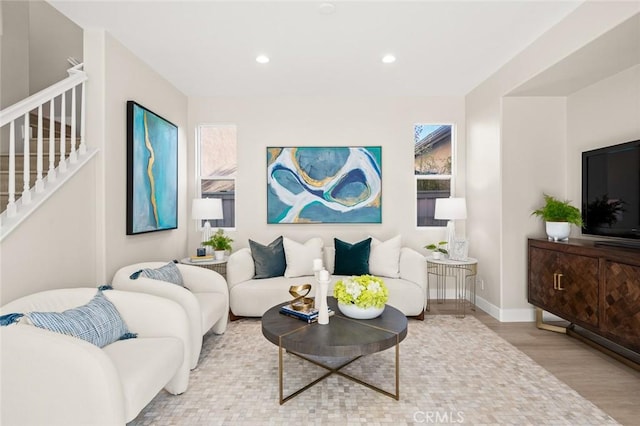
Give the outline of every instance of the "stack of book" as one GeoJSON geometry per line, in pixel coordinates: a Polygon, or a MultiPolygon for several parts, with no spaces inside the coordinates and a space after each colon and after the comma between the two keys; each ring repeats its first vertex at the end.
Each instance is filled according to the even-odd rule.
{"type": "MultiPolygon", "coordinates": [[[[316,308],[306,311],[300,311],[296,310],[289,304],[283,305],[280,309],[280,313],[309,323],[317,322],[318,316],[318,309],[316,308]]],[[[332,316],[335,312],[329,307],[329,316],[332,316]]]]}
{"type": "Polygon", "coordinates": [[[213,255],[206,255],[204,256],[192,256],[190,257],[190,261],[195,263],[198,262],[202,262],[215,260],[213,255]]]}

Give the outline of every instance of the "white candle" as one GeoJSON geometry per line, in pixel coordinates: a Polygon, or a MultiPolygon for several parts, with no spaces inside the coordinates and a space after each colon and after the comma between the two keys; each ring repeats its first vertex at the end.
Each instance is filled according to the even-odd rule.
{"type": "Polygon", "coordinates": [[[313,270],[315,271],[319,271],[323,269],[323,263],[322,259],[318,258],[317,258],[313,260],[313,270]]]}
{"type": "Polygon", "coordinates": [[[328,281],[329,279],[329,274],[327,270],[326,269],[322,269],[319,273],[319,280],[322,281],[328,281]]]}

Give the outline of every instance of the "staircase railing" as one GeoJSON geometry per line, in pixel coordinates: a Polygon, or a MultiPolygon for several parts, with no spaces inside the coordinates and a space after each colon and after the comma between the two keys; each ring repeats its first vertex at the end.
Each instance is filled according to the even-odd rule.
{"type": "Polygon", "coordinates": [[[7,208],[0,217],[0,240],[7,234],[6,225],[29,209],[34,197],[57,185],[59,179],[87,153],[85,141],[85,84],[87,76],[83,69],[83,64],[78,64],[68,70],[69,77],[24,99],[0,112],[0,130],[3,136],[8,133],[8,151],[3,142],[2,153],[8,159],[7,208]],[[22,157],[22,182],[20,193],[16,179],[16,160],[22,157]],[[48,155],[44,152],[43,120],[49,120],[48,139],[48,155]],[[37,130],[35,153],[30,152],[33,127],[37,130]],[[48,156],[48,170],[44,170],[43,159],[48,156]],[[35,183],[31,185],[33,170],[35,168],[35,183]],[[37,126],[30,126],[32,118],[37,121],[37,126]],[[59,134],[59,144],[55,139],[59,134]],[[21,129],[23,134],[16,135],[21,129]],[[35,156],[35,167],[32,162],[35,156]]]}

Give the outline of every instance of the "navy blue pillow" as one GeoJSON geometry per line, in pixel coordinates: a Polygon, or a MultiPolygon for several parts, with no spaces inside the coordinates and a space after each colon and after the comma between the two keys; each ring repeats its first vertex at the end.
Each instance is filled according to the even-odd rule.
{"type": "Polygon", "coordinates": [[[362,275],[369,274],[369,261],[371,238],[352,244],[334,238],[335,250],[335,258],[334,275],[362,275]]]}
{"type": "Polygon", "coordinates": [[[250,250],[255,264],[255,279],[259,279],[283,276],[286,269],[286,261],[283,243],[283,237],[281,236],[266,246],[249,239],[250,250]]]}

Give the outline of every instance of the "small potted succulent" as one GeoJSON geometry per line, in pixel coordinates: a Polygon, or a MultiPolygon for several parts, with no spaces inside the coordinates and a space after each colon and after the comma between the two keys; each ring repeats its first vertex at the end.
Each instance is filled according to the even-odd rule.
{"type": "Polygon", "coordinates": [[[447,241],[441,241],[439,242],[430,244],[424,247],[425,249],[433,251],[432,252],[432,257],[437,260],[441,258],[443,254],[446,255],[448,254],[448,251],[443,247],[447,245],[447,241]]]}
{"type": "Polygon", "coordinates": [[[569,238],[571,224],[582,227],[582,218],[580,210],[574,206],[570,205],[570,201],[563,201],[544,193],[545,205],[542,207],[533,211],[532,215],[540,217],[546,222],[546,232],[549,240],[558,241],[565,241],[569,238]]]}
{"type": "Polygon", "coordinates": [[[234,240],[225,234],[223,229],[219,229],[215,234],[213,234],[209,240],[202,243],[203,245],[212,247],[214,251],[214,255],[216,260],[220,260],[224,259],[224,256],[227,251],[232,249],[231,243],[234,240]]]}

